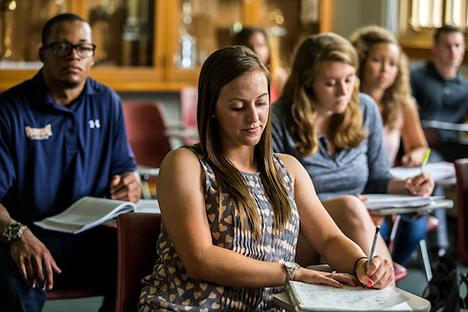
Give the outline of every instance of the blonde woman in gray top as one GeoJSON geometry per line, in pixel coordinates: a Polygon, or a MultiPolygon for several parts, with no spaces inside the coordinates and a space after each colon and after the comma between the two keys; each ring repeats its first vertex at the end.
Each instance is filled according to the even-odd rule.
{"type": "Polygon", "coordinates": [[[288,279],[340,287],[344,284],[356,285],[360,283],[375,288],[383,288],[390,284],[392,273],[390,262],[376,256],[366,272],[366,258],[364,252],[341,232],[320,203],[308,174],[294,157],[272,153],[268,72],[252,51],[244,47],[236,46],[221,49],[213,53],[202,66],[199,83],[198,118],[200,144],[189,148],[180,148],[168,154],[161,167],[158,189],[158,197],[162,215],[163,229],[157,241],[158,256],[152,274],[145,278],[139,304],[140,311],[192,309],[196,311],[220,310],[239,311],[264,311],[274,309],[271,298],[288,279]],[[332,268],[342,273],[333,275],[299,267],[293,263],[300,224],[315,250],[325,258],[332,268]]]}

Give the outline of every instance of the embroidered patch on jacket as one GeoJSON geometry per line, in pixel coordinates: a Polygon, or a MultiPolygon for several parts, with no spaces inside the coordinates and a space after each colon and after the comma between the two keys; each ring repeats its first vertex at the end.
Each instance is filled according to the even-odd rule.
{"type": "Polygon", "coordinates": [[[47,124],[45,127],[41,128],[34,128],[26,126],[25,128],[26,134],[26,136],[32,140],[44,140],[49,138],[52,134],[51,124],[47,124]]]}

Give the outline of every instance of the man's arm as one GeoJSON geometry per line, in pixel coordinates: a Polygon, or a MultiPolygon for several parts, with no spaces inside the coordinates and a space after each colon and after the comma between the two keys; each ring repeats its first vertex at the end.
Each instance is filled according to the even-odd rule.
{"type": "MultiPolygon", "coordinates": [[[[53,287],[53,273],[62,273],[46,246],[28,229],[20,237],[10,242],[10,254],[13,260],[16,264],[22,277],[33,287],[39,286],[37,287],[52,289],[53,287]]],[[[17,222],[10,215],[5,207],[0,203],[0,234],[2,234],[2,241],[4,244],[3,235],[6,228],[11,224],[17,222]]]]}

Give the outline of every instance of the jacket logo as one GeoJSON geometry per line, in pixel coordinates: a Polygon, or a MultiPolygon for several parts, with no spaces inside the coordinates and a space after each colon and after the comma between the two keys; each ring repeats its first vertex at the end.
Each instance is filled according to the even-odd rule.
{"type": "Polygon", "coordinates": [[[99,128],[101,127],[100,120],[98,119],[94,119],[96,120],[90,120],[88,121],[89,127],[89,128],[93,129],[95,128],[99,128]]]}
{"type": "Polygon", "coordinates": [[[44,140],[49,139],[49,138],[53,133],[52,134],[51,124],[47,124],[45,127],[41,128],[34,128],[26,126],[25,128],[26,136],[32,140],[44,140]]]}

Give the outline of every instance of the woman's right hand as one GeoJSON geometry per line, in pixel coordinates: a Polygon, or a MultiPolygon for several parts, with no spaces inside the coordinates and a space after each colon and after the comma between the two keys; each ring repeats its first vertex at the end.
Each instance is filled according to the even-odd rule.
{"type": "Polygon", "coordinates": [[[346,273],[337,273],[323,272],[305,268],[301,267],[302,268],[298,269],[294,275],[294,280],[303,282],[311,284],[318,284],[327,285],[338,288],[342,288],[344,284],[351,286],[355,286],[359,285],[358,280],[353,275],[346,273]]]}
{"type": "Polygon", "coordinates": [[[357,278],[361,284],[369,288],[382,289],[394,283],[394,278],[393,267],[392,262],[379,256],[375,256],[370,262],[367,268],[367,258],[363,258],[359,259],[355,266],[355,273],[357,278]]]}

